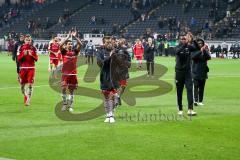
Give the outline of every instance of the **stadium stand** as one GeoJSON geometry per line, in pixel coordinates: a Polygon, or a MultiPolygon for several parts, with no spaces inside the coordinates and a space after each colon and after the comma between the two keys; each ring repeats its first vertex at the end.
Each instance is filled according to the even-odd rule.
{"type": "Polygon", "coordinates": [[[134,18],[129,8],[128,4],[116,6],[111,3],[111,0],[105,0],[104,5],[100,5],[97,1],[93,2],[84,8],[80,10],[73,15],[69,18],[71,23],[71,25],[67,26],[60,24],[57,25],[49,31],[54,33],[70,30],[72,26],[76,26],[78,30],[82,33],[93,33],[91,32],[98,33],[103,33],[114,34],[118,32],[120,28],[121,28],[129,23],[134,18]]]}
{"type": "Polygon", "coordinates": [[[37,36],[42,36],[37,34],[40,33],[44,30],[51,26],[51,24],[56,24],[58,21],[59,17],[67,18],[70,14],[90,1],[78,0],[69,0],[67,1],[63,0],[59,0],[57,1],[52,1],[40,9],[36,11],[35,9],[35,12],[28,9],[28,14],[32,15],[25,18],[23,18],[12,26],[13,27],[7,28],[2,30],[2,34],[4,31],[5,33],[13,30],[18,33],[30,33],[37,36]],[[49,20],[50,25],[48,27],[47,24],[49,20]]]}
{"type": "Polygon", "coordinates": [[[238,38],[240,37],[240,7],[239,9],[231,14],[232,15],[227,16],[223,19],[214,25],[214,30],[216,30],[215,35],[214,37],[217,38],[222,38],[222,37],[227,40],[227,39],[238,38]]]}
{"type": "Polygon", "coordinates": [[[149,28],[154,31],[161,33],[166,33],[174,31],[177,31],[179,25],[183,27],[189,27],[194,31],[196,32],[200,30],[201,31],[203,27],[206,22],[211,23],[209,22],[213,23],[216,17],[217,18],[224,17],[226,10],[224,7],[225,2],[223,1],[219,1],[220,12],[218,13],[217,17],[215,16],[210,16],[211,4],[209,1],[202,1],[199,5],[195,4],[189,4],[191,5],[187,10],[184,6],[184,3],[179,3],[173,2],[167,3],[163,3],[158,7],[150,13],[149,17],[150,18],[143,21],[140,19],[132,24],[125,28],[127,30],[128,34],[135,36],[135,37],[140,36],[144,34],[146,29],[149,28]]]}
{"type": "Polygon", "coordinates": [[[15,4],[8,4],[4,3],[0,8],[0,30],[2,31],[6,31],[2,29],[13,27],[11,26],[13,26],[20,21],[30,16],[33,12],[37,12],[39,10],[44,6],[48,4],[48,3],[41,4],[28,0],[23,3],[15,4]]]}
{"type": "Polygon", "coordinates": [[[11,10],[19,12],[19,16],[15,18],[10,19],[7,25],[2,18],[1,20],[0,27],[0,36],[2,37],[10,32],[23,33],[29,33],[38,38],[50,38],[52,34],[60,33],[64,33],[73,27],[75,27],[82,33],[99,33],[121,35],[134,38],[144,35],[146,31],[156,32],[164,34],[168,33],[175,36],[182,31],[190,30],[194,32],[205,39],[228,38],[226,39],[239,38],[239,9],[240,1],[234,1],[234,4],[228,4],[228,0],[195,0],[153,0],[149,1],[133,0],[120,0],[122,1],[114,0],[51,0],[41,4],[36,4],[35,1],[22,6],[2,4],[0,14],[2,17],[11,10]],[[143,2],[150,2],[153,4],[143,4],[143,2]],[[134,6],[135,1],[139,3],[134,6]],[[231,13],[230,16],[226,14],[231,13]],[[135,7],[138,9],[134,10],[135,7]]]}

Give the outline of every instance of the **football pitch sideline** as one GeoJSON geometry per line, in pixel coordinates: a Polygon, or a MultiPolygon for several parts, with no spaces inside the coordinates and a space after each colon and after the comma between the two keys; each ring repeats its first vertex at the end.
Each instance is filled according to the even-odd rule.
{"type": "MultiPolygon", "coordinates": [[[[23,103],[23,99],[17,79],[15,62],[12,61],[10,57],[5,54],[0,54],[0,66],[1,70],[0,87],[0,159],[33,160],[97,160],[106,159],[121,160],[125,159],[134,160],[154,160],[158,159],[165,160],[235,160],[240,159],[240,99],[240,60],[214,59],[208,62],[210,70],[209,74],[209,78],[206,83],[204,103],[204,107],[194,107],[198,114],[196,117],[186,117],[187,105],[186,95],[184,90],[184,112],[185,116],[182,118],[177,117],[176,94],[174,82],[174,74],[175,58],[165,57],[157,57],[156,62],[160,67],[156,67],[156,72],[155,79],[147,78],[145,70],[139,71],[135,70],[136,66],[133,64],[130,74],[129,91],[123,95],[123,104],[116,110],[116,123],[112,124],[103,123],[104,115],[85,121],[63,121],[56,116],[55,109],[56,105],[61,101],[61,94],[53,89],[49,86],[49,78],[48,65],[49,61],[47,56],[39,56],[39,60],[36,64],[36,74],[33,94],[30,107],[25,107],[23,103]],[[158,86],[155,85],[156,81],[167,83],[169,91],[162,93],[155,93],[158,86]],[[132,93],[138,93],[135,98],[132,93]],[[135,82],[142,85],[134,85],[135,82]],[[153,118],[152,115],[158,115],[153,118]],[[160,71],[164,68],[164,72],[160,71]]],[[[83,65],[78,68],[78,73],[79,87],[83,87],[88,88],[93,91],[93,95],[89,97],[87,88],[80,94],[76,95],[74,104],[75,110],[75,114],[86,112],[93,109],[102,103],[101,94],[99,87],[99,69],[97,65],[91,66],[83,65]]],[[[164,86],[159,86],[160,92],[165,89],[164,86]]],[[[80,57],[79,60],[84,64],[84,57],[80,57]]]]}

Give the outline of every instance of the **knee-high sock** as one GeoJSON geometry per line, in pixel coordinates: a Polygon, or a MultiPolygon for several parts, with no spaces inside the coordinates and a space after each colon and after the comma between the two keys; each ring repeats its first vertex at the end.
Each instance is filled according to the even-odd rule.
{"type": "Polygon", "coordinates": [[[66,105],[67,103],[67,95],[65,90],[62,91],[62,96],[63,104],[66,105]]]}
{"type": "Polygon", "coordinates": [[[70,94],[68,99],[69,103],[69,107],[72,108],[73,108],[74,97],[75,96],[70,94]]]}
{"type": "Polygon", "coordinates": [[[114,103],[112,98],[108,99],[103,100],[106,101],[104,103],[106,115],[106,117],[109,117],[114,116],[114,103]]]}
{"type": "Polygon", "coordinates": [[[120,98],[124,92],[126,87],[125,86],[121,86],[119,90],[119,93],[118,94],[120,98]]]}
{"type": "Polygon", "coordinates": [[[25,86],[21,86],[21,90],[22,94],[27,95],[26,93],[25,86]]]}
{"type": "Polygon", "coordinates": [[[114,97],[113,97],[109,99],[109,116],[112,117],[114,116],[114,110],[115,106],[114,101],[114,97]]]}
{"type": "Polygon", "coordinates": [[[32,86],[29,86],[27,90],[27,95],[30,99],[31,98],[33,91],[33,90],[32,86]]]}
{"type": "Polygon", "coordinates": [[[110,108],[109,103],[109,99],[105,98],[104,100],[104,104],[106,115],[106,117],[109,117],[110,108]]]}
{"type": "Polygon", "coordinates": [[[119,103],[118,100],[119,96],[118,93],[116,93],[113,95],[113,99],[114,109],[118,104],[119,103]]]}

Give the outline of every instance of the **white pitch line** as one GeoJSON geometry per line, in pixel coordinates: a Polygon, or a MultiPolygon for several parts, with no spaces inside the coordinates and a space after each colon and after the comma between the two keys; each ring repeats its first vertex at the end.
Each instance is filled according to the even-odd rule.
{"type": "MultiPolygon", "coordinates": [[[[15,86],[17,87],[0,87],[0,90],[9,89],[20,89],[20,86],[15,86]]],[[[50,86],[48,85],[40,85],[36,86],[33,86],[33,88],[36,88],[50,86]]],[[[0,160],[1,160],[1,159],[0,158],[0,160]]]]}
{"type": "MultiPolygon", "coordinates": [[[[216,74],[214,75],[210,75],[208,76],[209,78],[210,79],[222,77],[229,78],[227,77],[231,78],[236,77],[240,77],[240,75],[226,75],[216,74]]],[[[20,86],[17,86],[13,87],[0,87],[0,90],[13,89],[20,89],[20,86]]],[[[160,78],[160,80],[165,81],[175,80],[173,79],[175,78],[160,78]]],[[[45,87],[49,87],[49,84],[45,85],[32,86],[35,88],[45,87]]],[[[141,80],[145,82],[149,81],[152,81],[152,79],[148,79],[150,80],[141,80]]],[[[86,77],[89,78],[97,78],[95,77],[86,77]]],[[[80,79],[83,80],[83,78],[78,78],[80,81],[80,79]]],[[[135,76],[134,78],[136,78],[135,76]]]]}
{"type": "Polygon", "coordinates": [[[0,157],[0,160],[15,160],[13,159],[12,159],[0,157]]]}

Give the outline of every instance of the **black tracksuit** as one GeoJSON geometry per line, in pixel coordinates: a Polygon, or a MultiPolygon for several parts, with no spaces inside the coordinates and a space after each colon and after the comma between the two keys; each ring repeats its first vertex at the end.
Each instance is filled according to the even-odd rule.
{"type": "Polygon", "coordinates": [[[177,97],[177,101],[180,112],[183,108],[182,102],[182,98],[184,86],[184,84],[187,90],[188,108],[189,109],[193,109],[193,86],[191,70],[191,53],[195,51],[195,49],[194,45],[186,45],[180,44],[175,48],[176,56],[176,64],[175,69],[176,75],[175,79],[176,81],[177,97]]]}
{"type": "Polygon", "coordinates": [[[118,47],[116,50],[117,53],[121,56],[121,55],[124,56],[123,58],[127,60],[128,63],[125,64],[127,64],[126,67],[123,67],[119,68],[119,75],[124,75],[122,76],[121,76],[120,80],[124,80],[129,79],[129,69],[131,66],[131,57],[127,50],[127,47],[123,47],[125,46],[121,47],[118,47]]]}
{"type": "Polygon", "coordinates": [[[145,55],[144,56],[146,60],[147,69],[148,75],[154,75],[154,55],[155,47],[153,46],[149,46],[147,43],[144,47],[145,53],[144,53],[145,55]]]}
{"type": "Polygon", "coordinates": [[[111,65],[112,57],[110,56],[110,52],[103,48],[100,48],[96,55],[97,59],[97,64],[101,67],[100,76],[100,86],[101,90],[111,90],[119,88],[119,85],[117,81],[113,81],[113,80],[111,72],[111,65]]]}
{"type": "Polygon", "coordinates": [[[129,58],[131,61],[129,54],[122,50],[116,50],[112,51],[114,52],[110,57],[110,52],[103,48],[100,48],[96,55],[97,59],[97,64],[101,67],[100,78],[100,86],[101,90],[111,90],[118,89],[119,87],[119,81],[125,79],[126,79],[129,77],[128,72],[128,68],[130,67],[131,63],[129,63],[129,58]]]}
{"type": "Polygon", "coordinates": [[[20,70],[19,66],[19,62],[17,60],[18,49],[19,49],[21,45],[23,45],[24,42],[20,41],[16,42],[16,43],[14,47],[14,49],[12,53],[12,57],[13,61],[16,61],[17,71],[18,75],[20,70]]]}
{"type": "Polygon", "coordinates": [[[211,59],[211,56],[209,52],[205,50],[203,52],[200,50],[197,51],[192,53],[191,55],[193,63],[192,64],[192,74],[194,85],[194,101],[197,102],[201,102],[203,101],[204,91],[205,84],[206,80],[208,77],[207,73],[209,72],[209,69],[207,65],[207,61],[211,59]]]}

